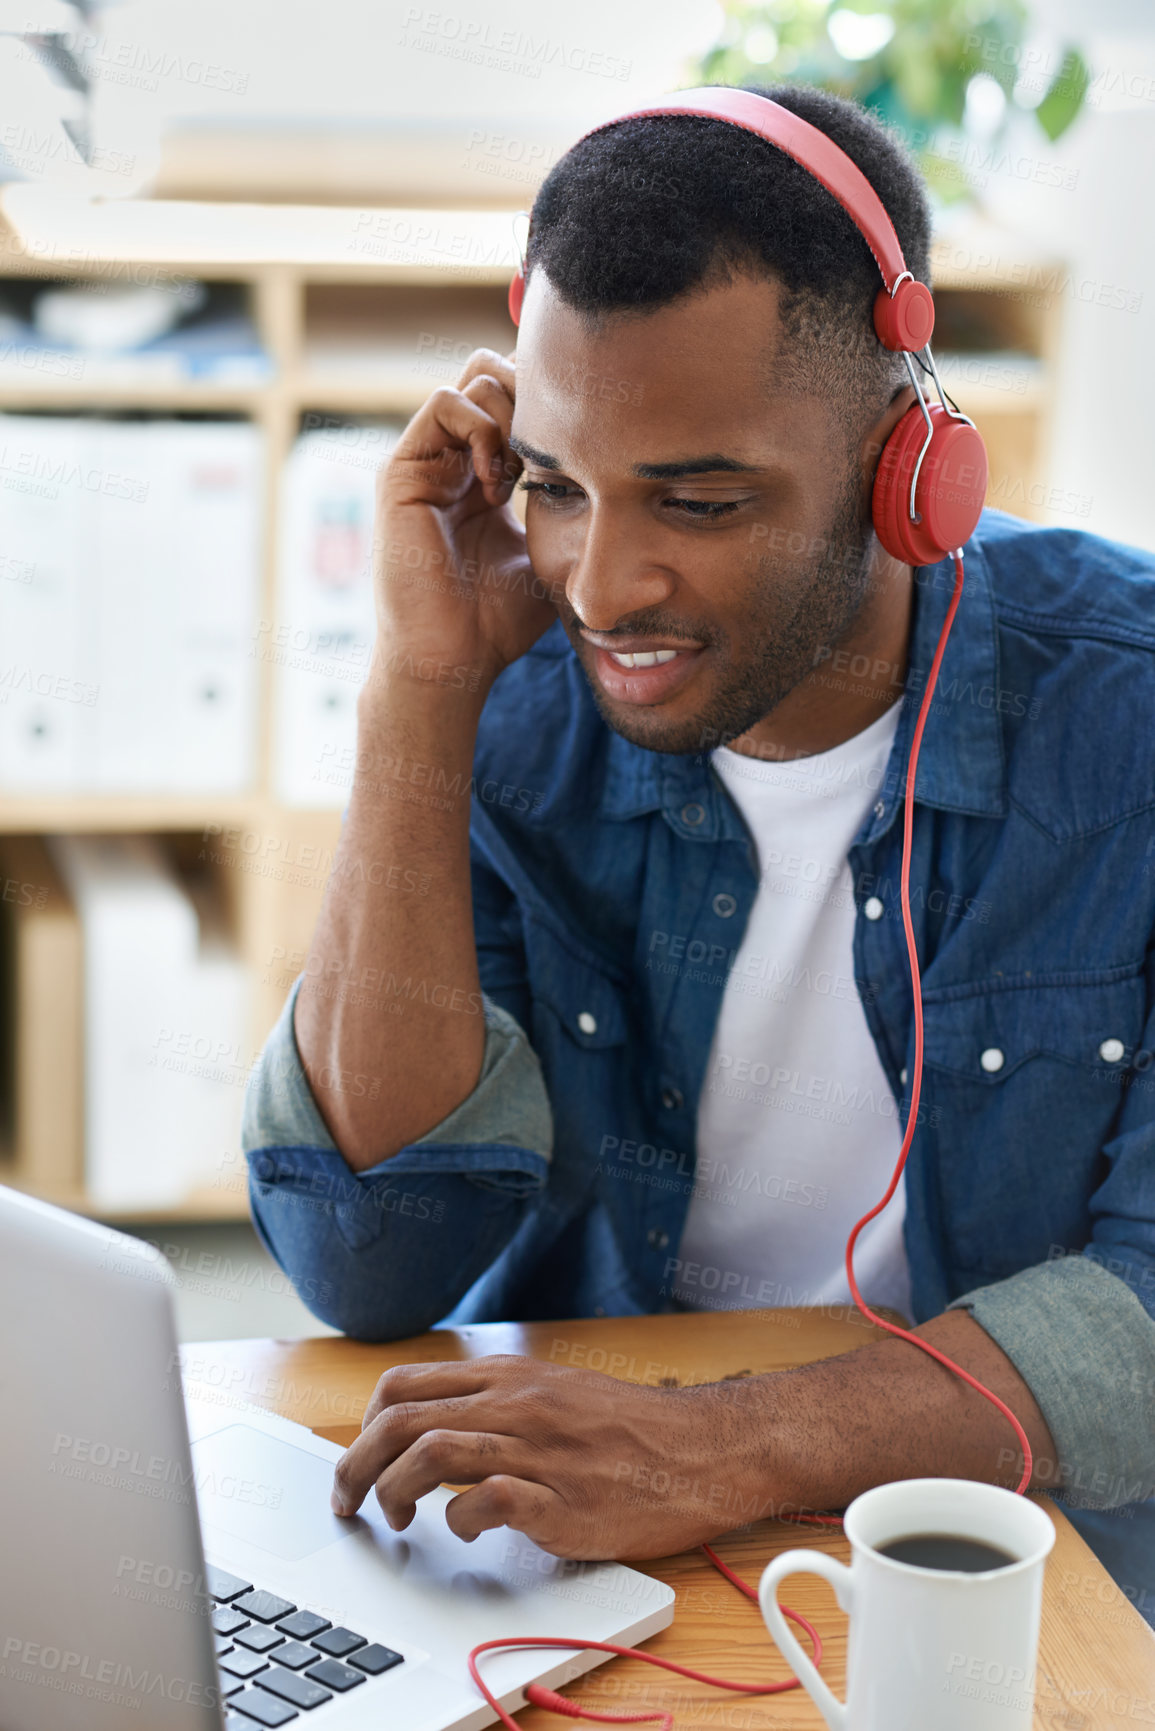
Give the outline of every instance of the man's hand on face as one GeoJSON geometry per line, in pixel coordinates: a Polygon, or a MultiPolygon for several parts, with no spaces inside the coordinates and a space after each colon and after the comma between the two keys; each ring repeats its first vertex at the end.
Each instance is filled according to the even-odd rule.
{"type": "Polygon", "coordinates": [[[456,386],[438,387],[409,422],[377,479],[377,509],[374,540],[375,598],[380,642],[390,656],[408,652],[414,660],[483,668],[491,677],[527,651],[558,617],[547,587],[537,580],[528,559],[525,531],[511,504],[512,491],[523,466],[508,444],[516,390],[516,357],[480,348],[471,355],[456,386]]]}
{"type": "Polygon", "coordinates": [[[342,1515],[355,1513],[372,1487],[392,1528],[403,1531],[414,1519],[416,1500],[441,1484],[469,1485],[445,1507],[449,1528],[468,1541],[490,1527],[510,1526],[556,1556],[577,1559],[642,1559],[671,1555],[772,1511],[776,1495],[771,1455],[772,1427],[754,1411],[764,1400],[759,1384],[735,1381],[678,1389],[637,1386],[605,1375],[514,1356],[494,1356],[466,1362],[397,1366],[383,1374],[364,1414],[361,1433],[335,1468],[333,1507],[342,1515]]]}

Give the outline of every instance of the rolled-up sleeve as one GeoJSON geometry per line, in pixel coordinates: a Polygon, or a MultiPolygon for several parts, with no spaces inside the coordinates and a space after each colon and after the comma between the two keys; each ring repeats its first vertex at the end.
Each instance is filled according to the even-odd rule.
{"type": "Polygon", "coordinates": [[[370,1168],[354,1172],[327,1131],[306,1077],[295,1038],[293,1015],[301,983],[298,978],[250,1076],[245,1101],[241,1139],[248,1163],[251,1213],[257,1233],[310,1309],[323,1321],[361,1339],[386,1340],[422,1332],[448,1313],[516,1233],[530,1197],[545,1186],[552,1154],[552,1118],[540,1064],[520,1024],[509,1012],[483,992],[486,1038],[481,1075],[472,1093],[426,1134],[370,1168]]]}
{"type": "Polygon", "coordinates": [[[1064,1502],[1073,1509],[1114,1510],[1155,1497],[1155,1073],[1137,1062],[1155,1048],[1155,945],[1148,951],[1146,1024],[1111,1137],[1101,1148],[1104,1177],[1089,1197],[1090,1235],[1085,1244],[1051,1244],[1047,1260],[956,1298],[948,1308],[967,1308],[1011,1360],[1036,1399],[1055,1444],[1064,1502]]]}
{"type": "Polygon", "coordinates": [[[1032,1392],[1054,1439],[1064,1501],[1073,1508],[1110,1509],[1155,1497],[1155,1323],[1127,1281],[1088,1255],[1069,1255],[1025,1269],[1008,1278],[960,1296],[946,1308],[966,1308],[1007,1355],[1032,1392]]]}

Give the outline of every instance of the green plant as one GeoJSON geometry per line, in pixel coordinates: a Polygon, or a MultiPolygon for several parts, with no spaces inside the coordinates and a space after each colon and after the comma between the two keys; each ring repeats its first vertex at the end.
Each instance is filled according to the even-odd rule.
{"type": "Polygon", "coordinates": [[[721,0],[727,20],[719,42],[702,57],[694,76],[705,83],[792,82],[817,86],[857,101],[908,141],[932,190],[944,203],[973,192],[959,161],[966,153],[942,148],[943,141],[966,139],[968,98],[974,79],[993,80],[976,88],[987,97],[987,142],[997,139],[1015,110],[1031,109],[1047,139],[1056,140],[1080,112],[1091,76],[1078,48],[1067,45],[1058,66],[1026,48],[1030,17],[1024,0],[721,0]]]}

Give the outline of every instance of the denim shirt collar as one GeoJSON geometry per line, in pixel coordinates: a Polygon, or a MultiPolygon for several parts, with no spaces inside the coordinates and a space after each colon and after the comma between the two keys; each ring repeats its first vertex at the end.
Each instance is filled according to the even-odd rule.
{"type": "MultiPolygon", "coordinates": [[[[948,811],[999,818],[1007,813],[1006,766],[1000,717],[997,636],[989,567],[976,537],[965,548],[963,589],[943,657],[922,738],[916,772],[917,802],[948,811]]],[[[659,808],[677,834],[695,840],[747,840],[747,832],[736,806],[711,768],[708,754],[667,754],[649,751],[611,733],[601,809],[606,818],[631,818],[659,808]]],[[[914,730],[940,633],[954,589],[954,565],[948,557],[936,565],[914,570],[909,664],[901,710],[883,785],[857,840],[868,843],[879,839],[895,820],[905,794],[905,771],[914,730]]]]}

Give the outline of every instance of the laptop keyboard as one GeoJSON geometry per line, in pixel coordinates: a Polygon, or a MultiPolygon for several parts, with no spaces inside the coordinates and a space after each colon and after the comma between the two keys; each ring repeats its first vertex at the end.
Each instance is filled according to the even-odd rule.
{"type": "Polygon", "coordinates": [[[220,1568],[206,1564],[207,1586],[214,1605],[212,1616],[221,1691],[226,1700],[226,1726],[236,1731],[253,1731],[254,1726],[280,1727],[403,1663],[403,1655],[257,1586],[220,1568]]]}

